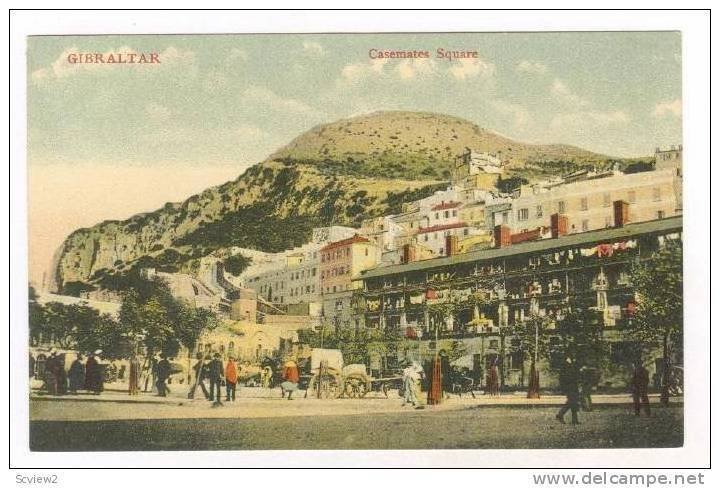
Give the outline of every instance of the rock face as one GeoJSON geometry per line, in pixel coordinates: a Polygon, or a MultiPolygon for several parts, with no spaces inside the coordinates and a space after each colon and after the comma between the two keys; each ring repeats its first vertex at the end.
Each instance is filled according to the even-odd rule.
{"type": "Polygon", "coordinates": [[[606,163],[610,158],[568,146],[536,146],[514,142],[461,119],[435,114],[404,112],[384,112],[319,126],[300,136],[266,160],[252,167],[235,180],[206,190],[180,203],[169,203],[156,211],[137,215],[123,221],[105,221],[90,228],[78,229],[67,238],[57,254],[53,272],[57,289],[67,291],[68,285],[89,284],[106,288],[118,276],[140,266],[151,266],[172,271],[198,272],[199,258],[235,246],[274,252],[301,244],[309,240],[312,227],[332,224],[358,226],[363,218],[400,211],[402,203],[424,197],[445,186],[455,157],[468,147],[478,151],[501,152],[511,171],[536,176],[546,176],[577,168],[588,163],[606,163]]]}

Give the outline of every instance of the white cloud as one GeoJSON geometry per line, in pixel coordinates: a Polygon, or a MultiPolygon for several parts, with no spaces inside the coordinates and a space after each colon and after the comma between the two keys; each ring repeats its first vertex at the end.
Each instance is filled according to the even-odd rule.
{"type": "Polygon", "coordinates": [[[260,87],[251,87],[244,92],[244,96],[249,99],[260,103],[274,110],[278,111],[296,113],[307,113],[314,112],[314,109],[308,105],[298,100],[289,98],[284,98],[278,95],[274,92],[266,88],[260,87]]]}
{"type": "Polygon", "coordinates": [[[511,120],[514,127],[518,129],[525,127],[530,123],[531,117],[527,109],[521,105],[512,103],[502,100],[495,100],[491,102],[491,106],[502,116],[511,120]]]}
{"type": "Polygon", "coordinates": [[[341,78],[351,82],[354,82],[371,75],[379,75],[383,73],[383,69],[386,63],[389,61],[388,58],[380,58],[376,59],[373,59],[367,62],[349,64],[343,67],[341,71],[341,78]]]}
{"type": "Polygon", "coordinates": [[[676,99],[671,101],[665,101],[657,103],[652,111],[652,115],[657,118],[662,118],[669,115],[674,116],[678,118],[682,116],[682,103],[680,99],[676,99]]]}
{"type": "Polygon", "coordinates": [[[398,64],[396,71],[399,77],[406,80],[414,78],[417,76],[424,76],[434,74],[437,70],[437,66],[434,60],[423,58],[418,58],[414,59],[405,59],[398,64]]]}
{"type": "Polygon", "coordinates": [[[576,107],[580,107],[589,105],[588,101],[575,93],[560,79],[555,79],[550,89],[551,94],[559,101],[576,107]]]}
{"type": "Polygon", "coordinates": [[[326,52],[322,45],[316,42],[310,41],[303,41],[303,51],[307,56],[315,58],[319,58],[325,56],[326,52]]]}
{"type": "Polygon", "coordinates": [[[532,61],[526,60],[522,60],[516,67],[517,72],[533,74],[545,74],[547,71],[547,66],[539,62],[532,61]]]}
{"type": "Polygon", "coordinates": [[[449,68],[449,73],[459,80],[463,80],[479,76],[484,78],[492,76],[495,72],[495,68],[493,64],[479,59],[466,58],[468,59],[459,59],[453,62],[453,66],[449,68]]]}
{"type": "Polygon", "coordinates": [[[592,132],[601,129],[605,129],[625,126],[630,122],[630,118],[627,113],[621,110],[609,111],[598,111],[590,110],[588,111],[579,111],[570,113],[560,114],[553,117],[550,123],[550,129],[557,134],[567,133],[586,134],[592,134],[592,132]]]}

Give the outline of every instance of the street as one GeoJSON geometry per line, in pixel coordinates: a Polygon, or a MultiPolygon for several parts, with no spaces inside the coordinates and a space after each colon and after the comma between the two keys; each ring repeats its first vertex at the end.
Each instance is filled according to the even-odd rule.
{"type": "Polygon", "coordinates": [[[441,405],[418,410],[402,406],[398,397],[382,398],[320,400],[299,398],[290,402],[276,397],[240,397],[237,402],[214,408],[207,401],[150,397],[137,401],[115,401],[110,393],[103,399],[31,399],[30,449],[41,451],[168,450],[338,449],[376,449],[489,448],[494,449],[679,447],[683,442],[683,410],[681,401],[662,409],[653,397],[652,417],[634,417],[627,396],[598,396],[593,412],[581,412],[579,426],[560,424],[554,417],[563,397],[546,397],[538,401],[511,395],[498,398],[452,397],[441,405]]]}

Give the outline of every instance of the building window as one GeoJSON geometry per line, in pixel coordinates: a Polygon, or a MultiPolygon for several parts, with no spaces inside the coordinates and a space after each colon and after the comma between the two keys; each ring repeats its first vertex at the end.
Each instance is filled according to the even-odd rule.
{"type": "Polygon", "coordinates": [[[603,205],[604,207],[608,207],[611,206],[611,197],[610,193],[604,193],[603,196],[603,205]]]}
{"type": "Polygon", "coordinates": [[[657,211],[657,217],[658,219],[662,219],[665,218],[665,211],[659,210],[661,211],[657,211]]]}
{"type": "Polygon", "coordinates": [[[537,205],[536,210],[536,216],[537,218],[541,218],[543,215],[543,210],[542,205],[537,205]]]}
{"type": "Polygon", "coordinates": [[[503,212],[502,215],[502,222],[503,224],[507,224],[509,220],[509,212],[503,212]]]}
{"type": "Polygon", "coordinates": [[[365,256],[369,256],[369,250],[367,247],[365,250],[365,256]]]}
{"type": "Polygon", "coordinates": [[[457,216],[457,211],[455,210],[452,211],[452,216],[455,217],[457,216]]]}
{"type": "Polygon", "coordinates": [[[581,200],[580,204],[582,212],[583,211],[587,211],[588,209],[588,201],[587,197],[582,197],[581,200]]]}
{"type": "Polygon", "coordinates": [[[463,231],[464,236],[468,236],[469,232],[467,228],[463,231]]]}
{"type": "Polygon", "coordinates": [[[428,240],[428,236],[426,233],[424,236],[424,241],[427,242],[428,240]]]}
{"type": "Polygon", "coordinates": [[[564,201],[558,201],[558,213],[563,214],[564,214],[566,210],[564,201]]]}
{"type": "Polygon", "coordinates": [[[589,222],[586,218],[585,220],[582,220],[582,231],[584,232],[589,230],[589,222]]]}
{"type": "Polygon", "coordinates": [[[661,192],[660,188],[653,188],[653,201],[660,201],[661,199],[661,192]]]}
{"type": "Polygon", "coordinates": [[[628,199],[629,203],[635,203],[636,201],[636,192],[633,190],[632,190],[628,192],[628,199]]]}
{"type": "Polygon", "coordinates": [[[521,221],[528,220],[529,216],[529,210],[526,208],[522,209],[518,209],[518,211],[517,216],[519,221],[521,221]]]}
{"type": "Polygon", "coordinates": [[[449,214],[450,215],[448,210],[447,209],[444,213],[444,217],[447,218],[449,218],[449,214]]]}
{"type": "Polygon", "coordinates": [[[312,268],[311,273],[312,277],[315,277],[316,275],[316,268],[312,268]]]}
{"type": "Polygon", "coordinates": [[[435,215],[435,219],[438,220],[439,218],[439,213],[436,212],[435,215]]]}
{"type": "Polygon", "coordinates": [[[335,285],[333,285],[333,293],[335,293],[337,289],[337,286],[335,285]]]}

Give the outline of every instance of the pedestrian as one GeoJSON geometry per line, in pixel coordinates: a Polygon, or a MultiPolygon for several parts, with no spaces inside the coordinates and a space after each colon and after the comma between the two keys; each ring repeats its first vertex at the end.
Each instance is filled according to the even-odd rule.
{"type": "Polygon", "coordinates": [[[129,395],[135,396],[139,394],[140,386],[140,374],[141,366],[137,354],[133,353],[130,359],[129,366],[128,389],[129,395]]]}
{"type": "Polygon", "coordinates": [[[441,370],[441,375],[442,393],[443,397],[446,397],[446,394],[452,393],[453,389],[453,381],[451,373],[451,369],[450,360],[447,351],[443,348],[439,353],[440,362],[441,370]]]}
{"type": "Polygon", "coordinates": [[[273,372],[269,365],[262,368],[260,375],[260,383],[262,388],[269,388],[270,386],[273,372]]]}
{"type": "Polygon", "coordinates": [[[298,389],[299,377],[299,370],[296,362],[292,360],[287,360],[284,365],[282,377],[284,381],[280,384],[282,396],[284,398],[286,391],[288,394],[288,400],[292,400],[292,392],[298,389]]]}
{"type": "Polygon", "coordinates": [[[643,365],[641,360],[636,360],[631,383],[635,415],[640,416],[641,402],[645,412],[648,417],[651,415],[648,394],[649,372],[643,365]]]}
{"type": "Polygon", "coordinates": [[[45,363],[44,378],[45,384],[45,388],[48,394],[53,396],[58,395],[59,390],[58,386],[60,363],[55,349],[51,349],[48,357],[45,363]]]}
{"type": "Polygon", "coordinates": [[[209,356],[205,356],[200,351],[196,355],[197,361],[193,367],[195,378],[194,382],[188,394],[188,399],[193,399],[198,386],[200,387],[206,400],[210,400],[210,395],[205,384],[205,380],[209,377],[208,373],[209,361],[209,356]]]}
{"type": "Polygon", "coordinates": [[[104,375],[103,366],[99,360],[103,350],[97,350],[87,358],[85,369],[85,389],[98,396],[103,391],[104,383],[104,375]]]}
{"type": "Polygon", "coordinates": [[[222,405],[221,398],[221,387],[224,376],[224,369],[220,354],[216,352],[213,356],[213,360],[209,363],[210,393],[209,401],[213,401],[213,406],[218,406],[222,405]]]}
{"type": "Polygon", "coordinates": [[[67,394],[68,390],[68,377],[67,372],[65,368],[66,360],[66,353],[62,353],[58,355],[58,374],[57,379],[58,391],[58,395],[63,395],[67,394]]]}
{"type": "Polygon", "coordinates": [[[238,367],[235,362],[233,357],[229,356],[225,371],[226,393],[226,401],[235,401],[236,397],[236,386],[238,379],[238,367]]]}
{"type": "Polygon", "coordinates": [[[580,404],[583,411],[592,411],[592,400],[591,396],[594,379],[594,369],[583,365],[580,369],[579,373],[580,393],[580,404]]]}
{"type": "Polygon", "coordinates": [[[406,368],[403,371],[403,387],[404,393],[402,406],[409,403],[418,410],[424,408],[420,403],[418,391],[422,375],[422,367],[414,362],[408,364],[406,368]]]}
{"type": "Polygon", "coordinates": [[[578,418],[579,404],[578,370],[575,361],[571,358],[567,358],[560,374],[560,386],[561,390],[566,397],[566,402],[556,415],[556,419],[561,423],[565,423],[564,417],[568,410],[571,410],[572,420],[572,424],[576,425],[579,424],[578,418]]]}
{"type": "Polygon", "coordinates": [[[85,366],[83,363],[83,357],[79,352],[68,370],[69,390],[70,394],[77,394],[79,389],[83,389],[85,382],[85,366]]]}
{"type": "Polygon", "coordinates": [[[499,396],[499,382],[497,366],[497,361],[493,360],[486,376],[486,394],[489,394],[491,396],[499,396]]]}
{"type": "Polygon", "coordinates": [[[164,353],[160,353],[160,359],[157,363],[156,372],[156,378],[157,396],[166,397],[168,392],[168,389],[166,383],[170,375],[170,364],[164,353]]]}

